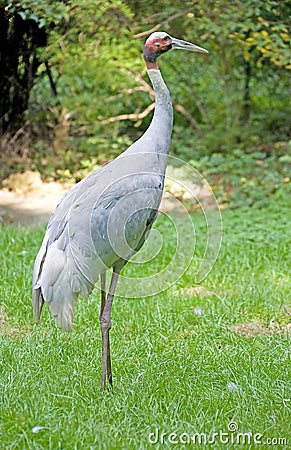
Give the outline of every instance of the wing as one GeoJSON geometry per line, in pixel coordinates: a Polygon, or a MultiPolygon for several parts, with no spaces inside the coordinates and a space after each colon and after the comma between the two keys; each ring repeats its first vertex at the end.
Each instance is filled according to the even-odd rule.
{"type": "Polygon", "coordinates": [[[108,190],[108,198],[105,194],[101,202],[97,203],[92,216],[92,236],[94,236],[94,243],[97,253],[107,267],[113,266],[116,269],[120,269],[133,255],[142,245],[145,239],[145,235],[152,225],[157,215],[157,211],[159,207],[162,195],[163,183],[163,177],[146,173],[140,174],[132,175],[125,181],[117,182],[108,190]]]}

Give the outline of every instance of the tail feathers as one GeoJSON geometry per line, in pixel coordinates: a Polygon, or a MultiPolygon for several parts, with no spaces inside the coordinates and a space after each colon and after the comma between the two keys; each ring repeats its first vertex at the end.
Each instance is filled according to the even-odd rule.
{"type": "Polygon", "coordinates": [[[49,305],[56,324],[62,328],[63,330],[67,332],[72,331],[72,325],[74,317],[74,309],[77,298],[76,294],[70,303],[64,304],[60,306],[62,307],[56,308],[56,305],[51,304],[49,305]]]}
{"type": "Polygon", "coordinates": [[[72,325],[74,318],[74,312],[75,306],[77,299],[77,294],[72,294],[68,300],[67,297],[65,302],[60,300],[64,300],[64,297],[55,300],[53,299],[49,304],[50,309],[55,321],[55,323],[63,329],[63,331],[72,331],[72,325]]]}
{"type": "Polygon", "coordinates": [[[71,331],[74,314],[75,305],[79,294],[86,298],[90,294],[94,286],[83,274],[76,266],[76,262],[69,251],[68,256],[64,251],[59,249],[55,241],[47,250],[45,257],[42,262],[40,270],[37,268],[34,278],[33,300],[34,308],[34,314],[37,321],[39,321],[42,307],[45,300],[48,304],[51,312],[57,325],[61,326],[64,331],[71,331]]]}
{"type": "Polygon", "coordinates": [[[44,297],[48,303],[51,312],[57,325],[61,326],[64,331],[71,331],[74,317],[74,312],[75,306],[79,292],[74,292],[74,286],[70,282],[71,276],[69,272],[63,270],[56,282],[52,285],[47,285],[42,287],[43,291],[44,297]]]}
{"type": "Polygon", "coordinates": [[[40,288],[36,289],[33,289],[32,299],[34,315],[35,319],[37,323],[40,323],[40,318],[42,309],[44,302],[40,288]]]}

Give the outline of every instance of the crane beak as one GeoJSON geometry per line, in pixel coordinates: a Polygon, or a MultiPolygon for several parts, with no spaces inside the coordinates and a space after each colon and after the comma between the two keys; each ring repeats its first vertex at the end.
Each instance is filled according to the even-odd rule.
{"type": "Polygon", "coordinates": [[[172,43],[172,49],[182,50],[186,50],[194,52],[207,53],[209,52],[205,49],[189,42],[171,37],[172,43]]]}

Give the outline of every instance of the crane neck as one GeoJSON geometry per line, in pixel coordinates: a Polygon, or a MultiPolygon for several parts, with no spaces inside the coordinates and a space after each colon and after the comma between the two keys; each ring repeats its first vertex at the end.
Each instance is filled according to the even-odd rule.
{"type": "Polygon", "coordinates": [[[169,152],[173,121],[173,109],[170,94],[159,70],[155,68],[148,68],[147,71],[155,93],[155,108],[153,117],[150,125],[143,135],[126,150],[123,154],[124,156],[134,154],[138,155],[142,152],[143,158],[139,158],[132,163],[136,169],[141,164],[141,170],[145,169],[151,172],[155,172],[159,174],[164,175],[166,169],[167,157],[169,152]]]}
{"type": "Polygon", "coordinates": [[[155,93],[155,97],[156,109],[160,106],[165,107],[169,110],[172,110],[172,103],[169,91],[164,81],[160,71],[158,68],[149,68],[151,69],[147,69],[147,72],[151,81],[155,93]]]}
{"type": "Polygon", "coordinates": [[[149,128],[145,134],[154,134],[156,139],[159,143],[160,153],[168,153],[169,149],[173,123],[173,110],[172,103],[169,91],[164,81],[159,69],[153,68],[155,69],[147,69],[147,72],[152,84],[155,94],[155,109],[153,118],[149,128]]]}

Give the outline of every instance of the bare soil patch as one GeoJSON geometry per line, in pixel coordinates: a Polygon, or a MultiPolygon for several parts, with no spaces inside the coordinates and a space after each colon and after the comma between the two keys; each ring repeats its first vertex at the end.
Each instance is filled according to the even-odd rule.
{"type": "Polygon", "coordinates": [[[64,186],[59,183],[55,182],[46,183],[42,181],[39,172],[27,171],[21,174],[13,174],[3,182],[3,189],[0,190],[0,223],[14,223],[18,225],[37,225],[47,223],[52,212],[57,204],[70,186],[64,186]]]}
{"type": "Polygon", "coordinates": [[[268,336],[272,335],[291,336],[291,323],[286,324],[281,326],[277,323],[275,321],[271,320],[268,327],[262,325],[259,321],[255,321],[247,323],[236,324],[228,327],[228,329],[234,333],[246,338],[250,338],[258,336],[268,336]]]}

